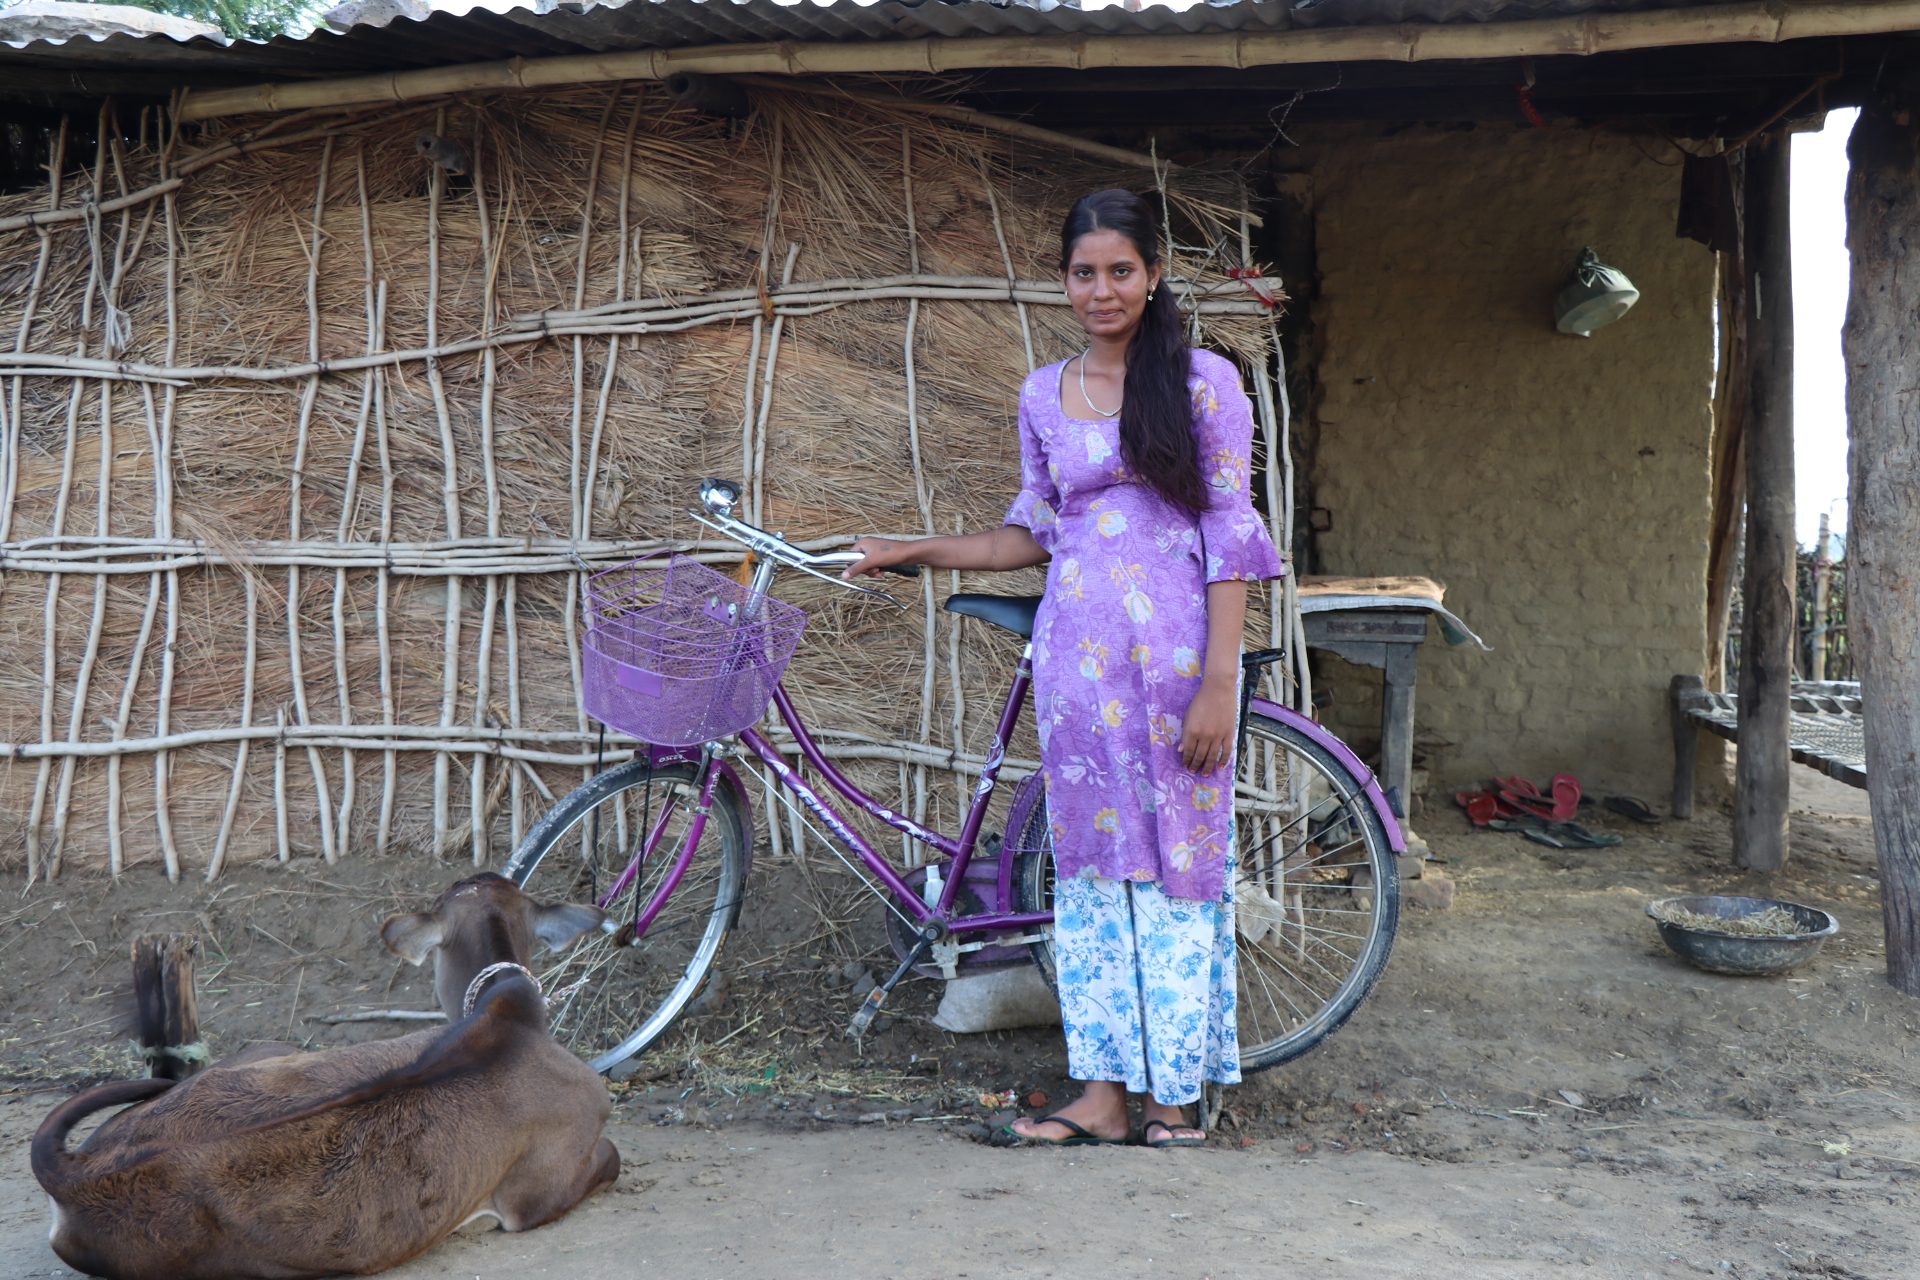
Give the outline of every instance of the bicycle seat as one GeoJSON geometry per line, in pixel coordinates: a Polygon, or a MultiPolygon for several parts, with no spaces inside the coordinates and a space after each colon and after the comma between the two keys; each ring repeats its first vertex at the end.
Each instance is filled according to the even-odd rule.
{"type": "Polygon", "coordinates": [[[949,597],[943,606],[947,611],[980,619],[1008,630],[1024,638],[1031,639],[1037,609],[1042,596],[1011,596],[990,594],[960,593],[949,597]]]}

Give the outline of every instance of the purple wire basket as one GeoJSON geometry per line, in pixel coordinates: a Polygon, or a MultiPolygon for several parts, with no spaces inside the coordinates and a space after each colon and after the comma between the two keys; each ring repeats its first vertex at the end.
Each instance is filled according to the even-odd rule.
{"type": "Polygon", "coordinates": [[[691,746],[742,731],[760,720],[807,623],[804,610],[769,598],[752,601],[748,587],[683,555],[665,562],[643,559],[590,576],[586,584],[587,622],[583,652],[583,702],[589,715],[646,743],[671,746],[691,746]]]}

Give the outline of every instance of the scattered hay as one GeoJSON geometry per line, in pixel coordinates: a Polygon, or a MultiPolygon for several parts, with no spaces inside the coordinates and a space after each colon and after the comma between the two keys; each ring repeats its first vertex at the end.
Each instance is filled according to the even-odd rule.
{"type": "Polygon", "coordinates": [[[1813,931],[1790,912],[1781,907],[1770,907],[1756,913],[1733,917],[1724,917],[1697,913],[1669,903],[1656,913],[1656,919],[1682,928],[1747,937],[1783,937],[1800,935],[1813,931]]]}

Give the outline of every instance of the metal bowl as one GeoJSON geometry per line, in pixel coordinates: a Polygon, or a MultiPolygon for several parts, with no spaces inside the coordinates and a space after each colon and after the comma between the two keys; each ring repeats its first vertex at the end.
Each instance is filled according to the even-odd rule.
{"type": "Polygon", "coordinates": [[[1696,895],[1650,901],[1646,909],[1669,948],[1695,966],[1711,972],[1745,976],[1777,975],[1793,970],[1811,960],[1838,929],[1837,919],[1825,911],[1788,901],[1742,896],[1696,895]],[[1806,932],[1783,935],[1746,935],[1676,925],[1660,918],[1661,910],[1672,907],[1725,919],[1735,919],[1778,907],[1788,912],[1807,928],[1806,932]]]}

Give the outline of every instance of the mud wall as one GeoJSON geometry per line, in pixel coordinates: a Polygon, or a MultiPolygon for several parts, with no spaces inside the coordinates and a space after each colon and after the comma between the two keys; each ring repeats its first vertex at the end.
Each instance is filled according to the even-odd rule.
{"type": "MultiPolygon", "coordinates": [[[[1658,803],[1664,798],[1671,759],[1664,694],[1670,676],[1704,668],[1714,262],[1706,248],[1674,236],[1680,171],[1669,143],[1608,132],[1486,128],[1328,131],[1303,140],[1314,191],[1319,288],[1314,315],[1317,349],[1310,501],[1330,513],[1332,527],[1316,536],[1321,571],[1339,574],[1428,574],[1449,586],[1447,601],[1494,647],[1487,653],[1430,640],[1420,651],[1415,733],[1436,797],[1493,773],[1575,771],[1594,789],[1630,790],[1658,803]],[[1585,340],[1554,331],[1550,302],[1584,244],[1629,275],[1643,296],[1625,319],[1585,340]]],[[[1356,741],[1378,740],[1378,674],[1327,658],[1321,663],[1329,723],[1356,741]]]]}

